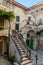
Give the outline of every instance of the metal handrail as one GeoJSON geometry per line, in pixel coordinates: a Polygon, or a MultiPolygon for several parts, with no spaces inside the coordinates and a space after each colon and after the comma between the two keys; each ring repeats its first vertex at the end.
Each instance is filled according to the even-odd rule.
{"type": "Polygon", "coordinates": [[[23,43],[21,43],[24,47],[24,48],[26,51],[27,54],[29,51],[29,56],[31,60],[31,50],[24,41],[22,37],[21,37],[19,33],[18,36],[19,40],[23,43]]]}
{"type": "MultiPolygon", "coordinates": [[[[12,40],[18,51],[21,58],[21,54],[19,49],[17,45],[16,44],[15,38],[14,40],[12,36],[10,36],[12,40]]],[[[19,63],[23,60],[20,60],[20,62],[18,61],[19,64],[22,65],[19,63]]]]}
{"type": "Polygon", "coordinates": [[[32,51],[31,50],[24,41],[22,37],[21,37],[19,33],[18,36],[22,43],[28,51],[32,51]]]}

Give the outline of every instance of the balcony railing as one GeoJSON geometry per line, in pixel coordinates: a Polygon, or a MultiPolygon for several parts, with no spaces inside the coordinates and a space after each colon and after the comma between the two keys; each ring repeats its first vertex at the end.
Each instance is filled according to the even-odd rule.
{"type": "Polygon", "coordinates": [[[0,36],[8,36],[8,30],[1,30],[0,32],[0,36]]]}
{"type": "Polygon", "coordinates": [[[0,26],[0,36],[8,36],[8,32],[9,28],[8,27],[0,26]]]}

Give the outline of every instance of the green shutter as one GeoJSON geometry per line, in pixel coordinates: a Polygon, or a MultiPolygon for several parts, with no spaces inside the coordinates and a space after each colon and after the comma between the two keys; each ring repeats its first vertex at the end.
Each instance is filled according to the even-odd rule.
{"type": "Polygon", "coordinates": [[[20,31],[19,30],[19,24],[16,24],[15,29],[16,30],[20,31]]]}
{"type": "Polygon", "coordinates": [[[29,41],[30,40],[26,39],[26,43],[29,47],[29,41]]]}
{"type": "Polygon", "coordinates": [[[33,40],[32,38],[29,44],[29,46],[32,50],[33,48],[33,40]]]}
{"type": "Polygon", "coordinates": [[[30,42],[30,39],[26,39],[26,43],[32,50],[33,48],[33,40],[32,38],[30,42]]]}
{"type": "Polygon", "coordinates": [[[31,19],[31,17],[28,17],[28,21],[32,20],[31,19]]]}

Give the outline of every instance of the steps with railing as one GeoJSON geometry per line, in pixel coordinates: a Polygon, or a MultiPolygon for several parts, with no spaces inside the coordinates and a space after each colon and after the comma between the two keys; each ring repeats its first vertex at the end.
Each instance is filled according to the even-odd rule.
{"type": "Polygon", "coordinates": [[[28,65],[26,64],[30,65],[28,64],[33,65],[32,61],[29,57],[30,50],[25,47],[27,46],[22,44],[25,42],[21,42],[21,39],[20,41],[19,36],[17,32],[16,35],[15,33],[13,37],[12,35],[13,41],[17,42],[16,43],[16,47],[17,46],[20,52],[21,56],[21,65],[28,65]]]}
{"type": "MultiPolygon", "coordinates": [[[[17,58],[15,61],[20,65],[21,65],[21,54],[17,45],[16,46],[15,38],[14,40],[12,36],[10,36],[10,42],[12,43],[13,43],[17,50],[20,56],[20,62],[17,58]],[[11,42],[11,41],[12,41],[13,42],[11,42]]],[[[14,61],[14,63],[15,63],[15,62],[14,61]]]]}

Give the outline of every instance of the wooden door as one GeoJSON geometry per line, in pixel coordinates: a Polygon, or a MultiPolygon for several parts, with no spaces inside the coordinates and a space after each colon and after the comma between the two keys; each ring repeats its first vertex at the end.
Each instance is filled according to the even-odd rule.
{"type": "Polygon", "coordinates": [[[19,24],[16,24],[15,30],[19,31],[19,24]]]}

